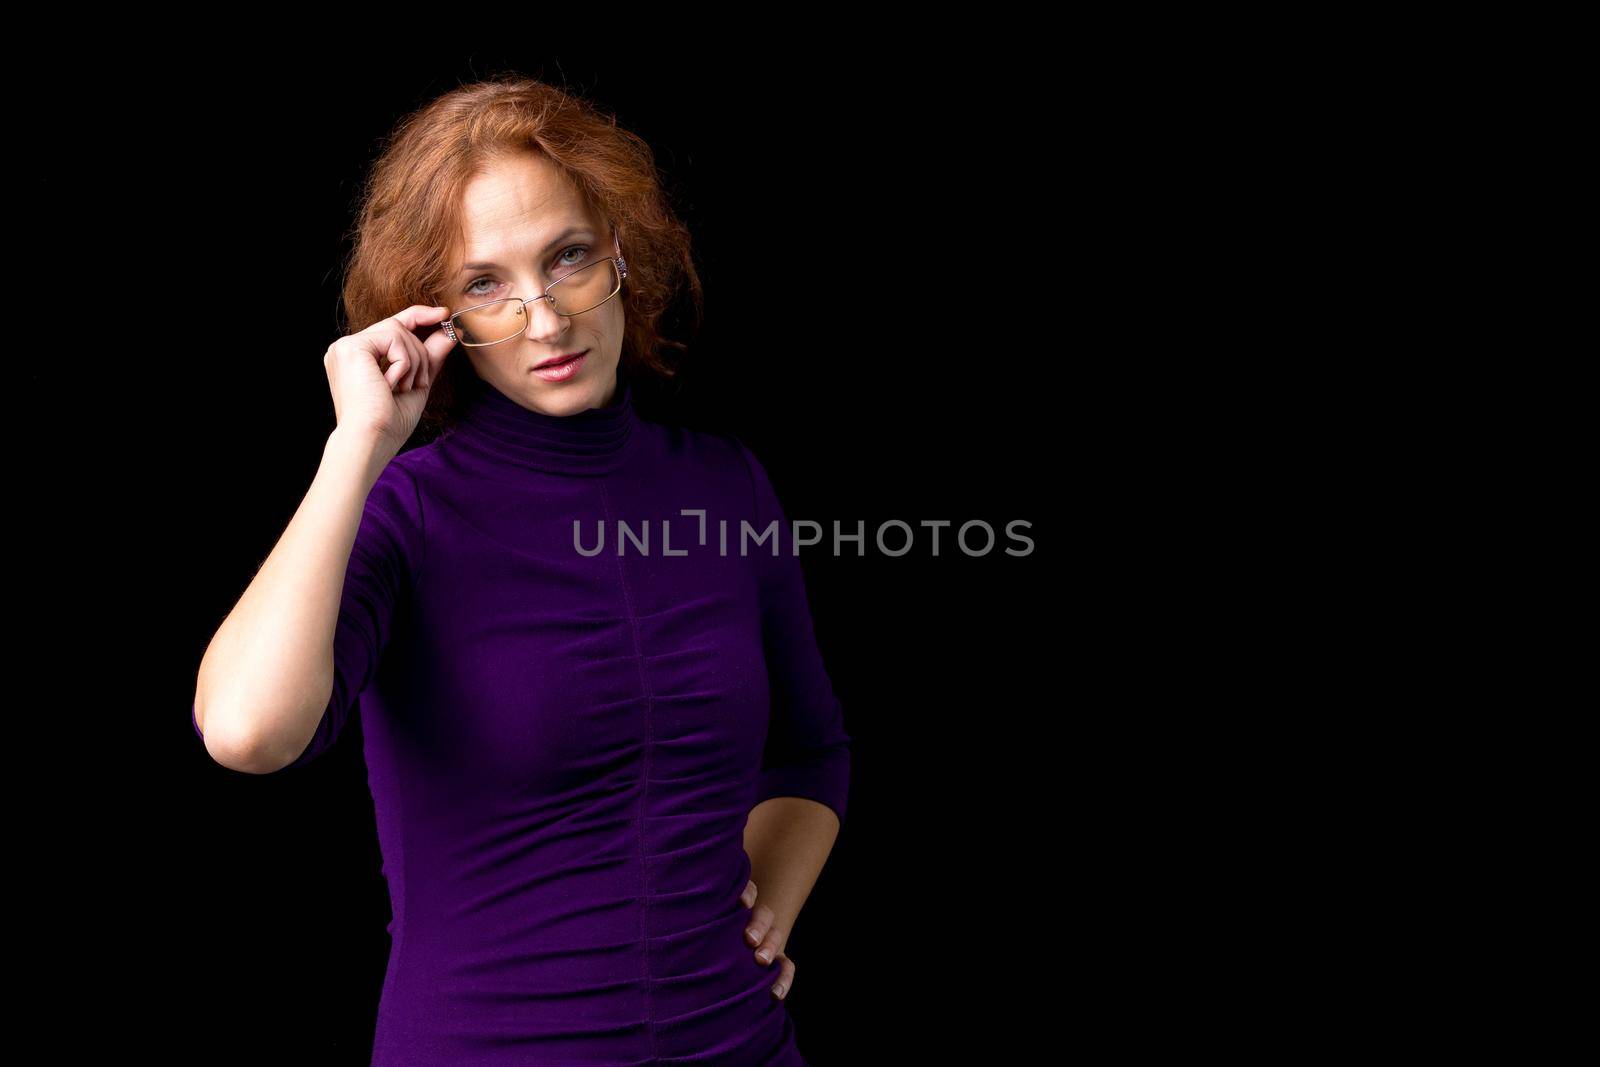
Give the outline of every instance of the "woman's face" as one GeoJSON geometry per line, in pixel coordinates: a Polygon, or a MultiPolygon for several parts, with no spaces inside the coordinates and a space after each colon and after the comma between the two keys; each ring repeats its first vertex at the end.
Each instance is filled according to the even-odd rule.
{"type": "MultiPolygon", "coordinates": [[[[524,153],[494,162],[468,183],[463,199],[463,254],[453,263],[442,302],[454,312],[508,296],[528,299],[582,265],[616,255],[611,228],[589,209],[576,187],[557,166],[541,155],[524,153]]],[[[529,409],[563,417],[613,401],[624,331],[624,306],[621,292],[598,306],[568,317],[557,315],[549,300],[530,301],[522,334],[509,340],[481,347],[458,346],[481,378],[529,409]],[[539,363],[585,351],[575,368],[535,373],[539,363]]]]}

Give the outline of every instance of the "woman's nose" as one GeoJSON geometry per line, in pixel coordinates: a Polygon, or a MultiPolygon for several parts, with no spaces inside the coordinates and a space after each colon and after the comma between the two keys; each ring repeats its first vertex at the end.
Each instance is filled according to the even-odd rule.
{"type": "Polygon", "coordinates": [[[524,332],[529,338],[548,342],[559,338],[566,328],[567,320],[557,313],[550,298],[542,297],[528,301],[526,305],[527,324],[524,332]]]}

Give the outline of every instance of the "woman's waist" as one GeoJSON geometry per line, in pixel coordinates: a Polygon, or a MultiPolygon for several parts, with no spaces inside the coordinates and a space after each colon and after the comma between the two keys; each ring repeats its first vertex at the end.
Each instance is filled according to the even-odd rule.
{"type": "Polygon", "coordinates": [[[383,1013],[413,1019],[418,1011],[435,1019],[513,1026],[548,1036],[561,1035],[579,1019],[595,1033],[625,1034],[641,1023],[662,1033],[755,1032],[782,1015],[782,1004],[769,994],[774,970],[758,962],[743,935],[751,913],[739,899],[741,884],[693,894],[643,892],[601,899],[573,897],[559,915],[521,917],[506,909],[497,928],[489,911],[443,923],[406,926],[384,996],[383,1013]]]}
{"type": "Polygon", "coordinates": [[[671,939],[721,924],[741,925],[748,912],[740,899],[748,880],[749,859],[739,838],[709,839],[694,847],[653,853],[637,838],[631,842],[595,843],[558,858],[535,850],[455,865],[406,866],[406,883],[395,896],[402,901],[394,924],[407,945],[458,961],[524,959],[531,965],[547,958],[557,961],[571,954],[599,956],[637,946],[642,939],[671,939]]]}

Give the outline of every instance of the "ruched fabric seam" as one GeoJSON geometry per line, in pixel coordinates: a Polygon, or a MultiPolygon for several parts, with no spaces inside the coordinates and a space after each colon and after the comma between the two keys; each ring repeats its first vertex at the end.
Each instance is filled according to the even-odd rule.
{"type": "MultiPolygon", "coordinates": [[[[652,898],[652,889],[648,875],[649,860],[644,827],[653,748],[653,694],[646,672],[637,618],[627,577],[624,559],[619,553],[617,557],[618,572],[632,635],[641,689],[645,697],[644,725],[645,729],[643,773],[636,829],[639,853],[641,898],[640,921],[640,938],[643,950],[646,1015],[650,1039],[650,1054],[652,1062],[660,1058],[653,1000],[653,970],[651,966],[649,925],[647,917],[652,898]]],[[[602,509],[608,524],[614,517],[604,482],[598,484],[602,501],[602,509]]]]}

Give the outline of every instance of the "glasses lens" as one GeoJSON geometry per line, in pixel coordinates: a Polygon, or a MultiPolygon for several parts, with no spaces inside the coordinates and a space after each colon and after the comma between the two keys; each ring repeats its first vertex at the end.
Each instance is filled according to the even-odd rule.
{"type": "Polygon", "coordinates": [[[547,291],[553,299],[557,315],[568,316],[583,313],[603,302],[619,290],[621,282],[613,260],[607,259],[584,267],[552,284],[547,291]]]}
{"type": "Polygon", "coordinates": [[[522,332],[526,324],[526,314],[522,301],[515,299],[507,299],[488,304],[459,314],[455,318],[457,329],[463,342],[470,345],[488,345],[511,338],[522,332]]]}
{"type": "MultiPolygon", "coordinates": [[[[564,317],[580,314],[601,304],[621,289],[621,279],[613,260],[606,259],[574,271],[546,288],[557,314],[564,317]]],[[[509,298],[463,312],[455,317],[456,328],[463,342],[469,345],[488,345],[507,340],[525,331],[527,324],[527,311],[521,299],[509,298]]]]}

